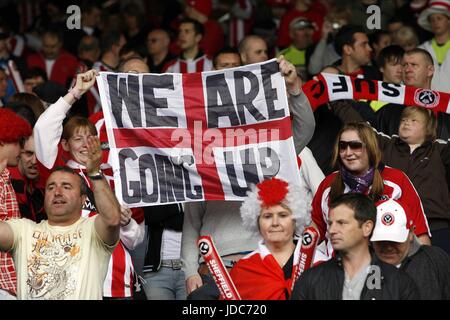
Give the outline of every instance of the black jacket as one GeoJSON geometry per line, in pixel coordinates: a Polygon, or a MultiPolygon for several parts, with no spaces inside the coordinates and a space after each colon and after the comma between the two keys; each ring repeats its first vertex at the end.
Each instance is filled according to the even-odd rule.
{"type": "MultiPolygon", "coordinates": [[[[342,263],[342,259],[338,253],[332,259],[306,271],[302,274],[295,284],[292,294],[292,300],[342,300],[343,289],[345,278],[345,274],[342,263]]],[[[369,288],[368,284],[374,284],[369,278],[361,293],[360,300],[410,300],[419,299],[419,293],[416,285],[409,275],[391,265],[382,262],[372,253],[372,258],[371,265],[380,267],[380,286],[373,286],[376,288],[369,288]]],[[[372,276],[369,272],[368,278],[372,276]]]]}
{"type": "Polygon", "coordinates": [[[162,237],[164,229],[169,229],[181,232],[182,229],[184,213],[181,204],[169,204],[167,205],[163,205],[144,207],[145,222],[148,227],[147,242],[148,240],[145,256],[143,271],[146,272],[155,272],[160,269],[161,261],[161,253],[162,237]]]}
{"type": "Polygon", "coordinates": [[[410,249],[408,256],[401,264],[400,269],[406,272],[417,284],[419,291],[421,300],[450,300],[450,256],[444,251],[437,247],[425,245],[421,245],[416,237],[410,249]]]}

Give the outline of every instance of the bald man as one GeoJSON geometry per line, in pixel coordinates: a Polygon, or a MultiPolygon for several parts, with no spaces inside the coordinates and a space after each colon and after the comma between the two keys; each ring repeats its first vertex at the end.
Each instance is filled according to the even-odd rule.
{"type": "Polygon", "coordinates": [[[163,29],[154,29],[148,33],[147,40],[147,49],[149,54],[147,57],[147,63],[151,73],[161,73],[163,68],[166,63],[175,58],[176,57],[169,52],[170,36],[167,30],[163,29]]]}
{"type": "Polygon", "coordinates": [[[255,35],[249,35],[244,38],[239,45],[238,50],[241,57],[242,63],[244,65],[255,63],[263,62],[268,60],[268,50],[267,45],[264,39],[259,36],[255,35]]]}

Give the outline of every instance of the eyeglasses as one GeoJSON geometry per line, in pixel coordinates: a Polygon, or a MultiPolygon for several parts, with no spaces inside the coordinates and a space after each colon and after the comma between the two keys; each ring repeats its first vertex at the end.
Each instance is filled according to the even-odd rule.
{"type": "Polygon", "coordinates": [[[352,151],[361,151],[364,146],[364,143],[360,141],[353,140],[351,141],[345,141],[341,140],[340,142],[339,140],[339,151],[342,152],[346,150],[349,146],[352,151]]]}

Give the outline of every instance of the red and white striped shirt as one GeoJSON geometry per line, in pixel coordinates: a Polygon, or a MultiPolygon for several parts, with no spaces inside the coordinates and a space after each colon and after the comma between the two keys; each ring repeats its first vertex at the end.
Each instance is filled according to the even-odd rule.
{"type": "Polygon", "coordinates": [[[252,5],[250,0],[237,0],[232,8],[233,16],[229,22],[229,45],[232,47],[237,47],[242,39],[250,32],[252,11],[252,5]]]}
{"type": "Polygon", "coordinates": [[[181,58],[178,58],[171,61],[164,67],[163,72],[166,73],[192,73],[199,72],[208,71],[212,70],[213,66],[212,61],[205,55],[201,55],[200,57],[193,59],[189,59],[185,60],[181,58]]]}
{"type": "MultiPolygon", "coordinates": [[[[4,221],[12,219],[16,219],[21,218],[18,204],[14,190],[11,184],[9,171],[6,167],[0,174],[0,221],[4,221]]],[[[7,291],[16,296],[17,284],[17,278],[15,270],[14,263],[10,254],[6,252],[0,252],[0,289],[7,291]]]]}

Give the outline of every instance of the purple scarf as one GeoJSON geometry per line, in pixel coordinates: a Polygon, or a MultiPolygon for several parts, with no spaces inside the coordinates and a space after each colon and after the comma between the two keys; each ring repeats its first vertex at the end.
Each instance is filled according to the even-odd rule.
{"type": "Polygon", "coordinates": [[[354,175],[350,172],[343,166],[341,166],[340,171],[344,183],[350,187],[350,193],[366,194],[373,182],[374,172],[374,168],[372,167],[363,174],[359,176],[354,175]]]}

